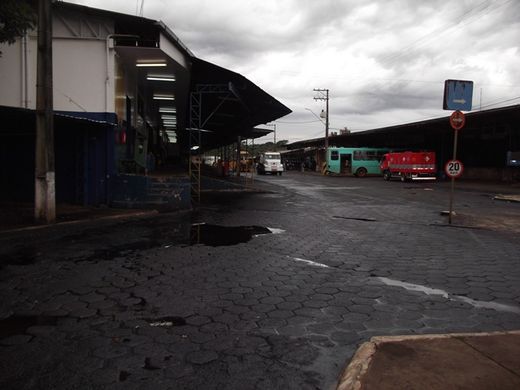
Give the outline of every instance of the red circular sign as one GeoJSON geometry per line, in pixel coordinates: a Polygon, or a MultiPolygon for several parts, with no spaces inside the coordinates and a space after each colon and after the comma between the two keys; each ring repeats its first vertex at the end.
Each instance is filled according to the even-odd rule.
{"type": "Polygon", "coordinates": [[[445,168],[446,175],[452,178],[456,178],[461,176],[462,172],[463,174],[464,167],[461,161],[457,160],[450,160],[446,163],[445,168]]]}
{"type": "Polygon", "coordinates": [[[463,113],[461,111],[457,110],[458,111],[453,112],[450,117],[450,123],[451,127],[455,130],[459,130],[463,128],[465,124],[465,117],[463,113]]]}

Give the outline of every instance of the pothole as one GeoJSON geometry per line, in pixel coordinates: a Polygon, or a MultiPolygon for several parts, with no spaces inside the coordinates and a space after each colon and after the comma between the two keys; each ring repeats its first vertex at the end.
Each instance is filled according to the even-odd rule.
{"type": "Polygon", "coordinates": [[[256,236],[266,234],[272,234],[271,230],[265,227],[257,226],[222,226],[202,223],[192,225],[190,233],[190,245],[195,245],[199,244],[216,247],[219,246],[229,246],[247,242],[256,236]]]}
{"type": "Polygon", "coordinates": [[[1,320],[0,321],[0,339],[6,338],[11,336],[27,334],[27,329],[33,326],[55,326],[57,322],[60,317],[52,316],[24,316],[14,315],[1,320]]]}

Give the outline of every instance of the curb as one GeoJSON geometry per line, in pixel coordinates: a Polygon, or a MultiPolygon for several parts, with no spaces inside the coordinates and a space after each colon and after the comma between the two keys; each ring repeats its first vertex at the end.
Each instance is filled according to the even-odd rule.
{"type": "Polygon", "coordinates": [[[380,345],[391,343],[397,343],[407,341],[446,339],[465,337],[482,337],[506,335],[520,335],[520,329],[513,331],[504,331],[492,332],[470,333],[436,334],[420,335],[396,336],[374,336],[368,342],[364,342],[357,350],[350,362],[343,371],[340,376],[336,390],[359,390],[361,389],[372,360],[380,345]]]}
{"type": "Polygon", "coordinates": [[[149,216],[155,215],[159,213],[157,210],[153,210],[149,211],[144,211],[119,214],[114,215],[97,217],[93,218],[88,218],[69,221],[60,222],[53,224],[39,225],[35,225],[29,226],[6,230],[0,230],[0,234],[20,232],[27,231],[31,231],[44,229],[52,227],[56,227],[86,223],[97,221],[113,220],[138,217],[149,216]]]}
{"type": "Polygon", "coordinates": [[[493,197],[494,200],[507,201],[511,202],[520,203],[520,195],[509,195],[499,194],[493,197]]]}

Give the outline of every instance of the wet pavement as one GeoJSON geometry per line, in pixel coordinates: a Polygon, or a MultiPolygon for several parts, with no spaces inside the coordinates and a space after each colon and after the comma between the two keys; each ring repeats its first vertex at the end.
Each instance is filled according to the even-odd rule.
{"type": "Polygon", "coordinates": [[[520,276],[519,259],[520,203],[492,200],[498,191],[475,189],[457,193],[455,226],[448,226],[440,212],[448,202],[445,183],[413,184],[371,179],[335,178],[289,173],[281,177],[266,177],[255,182],[266,192],[207,195],[199,212],[162,214],[93,221],[83,224],[60,224],[44,229],[0,233],[0,388],[5,389],[199,389],[274,389],[333,389],[339,375],[360,344],[374,336],[510,330],[520,328],[520,276]]]}

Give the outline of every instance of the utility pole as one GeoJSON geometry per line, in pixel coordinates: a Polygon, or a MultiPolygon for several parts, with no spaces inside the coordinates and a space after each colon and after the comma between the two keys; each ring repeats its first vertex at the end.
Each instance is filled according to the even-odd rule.
{"type": "Polygon", "coordinates": [[[54,128],[53,123],[53,102],[52,59],[52,0],[38,0],[38,35],[37,58],[37,93],[36,116],[36,139],[35,162],[35,218],[37,222],[54,223],[56,219],[55,184],[54,128]]]}
{"type": "Polygon", "coordinates": [[[325,113],[322,112],[319,117],[323,117],[323,114],[325,114],[325,142],[324,141],[325,147],[326,152],[328,148],[329,121],[329,89],[313,89],[313,91],[318,93],[318,95],[314,97],[314,100],[325,100],[326,104],[326,106],[325,113]]]}
{"type": "Polygon", "coordinates": [[[274,124],[266,124],[266,126],[268,126],[273,127],[274,131],[273,130],[274,138],[274,148],[276,151],[276,123],[272,123],[274,124]]]}

